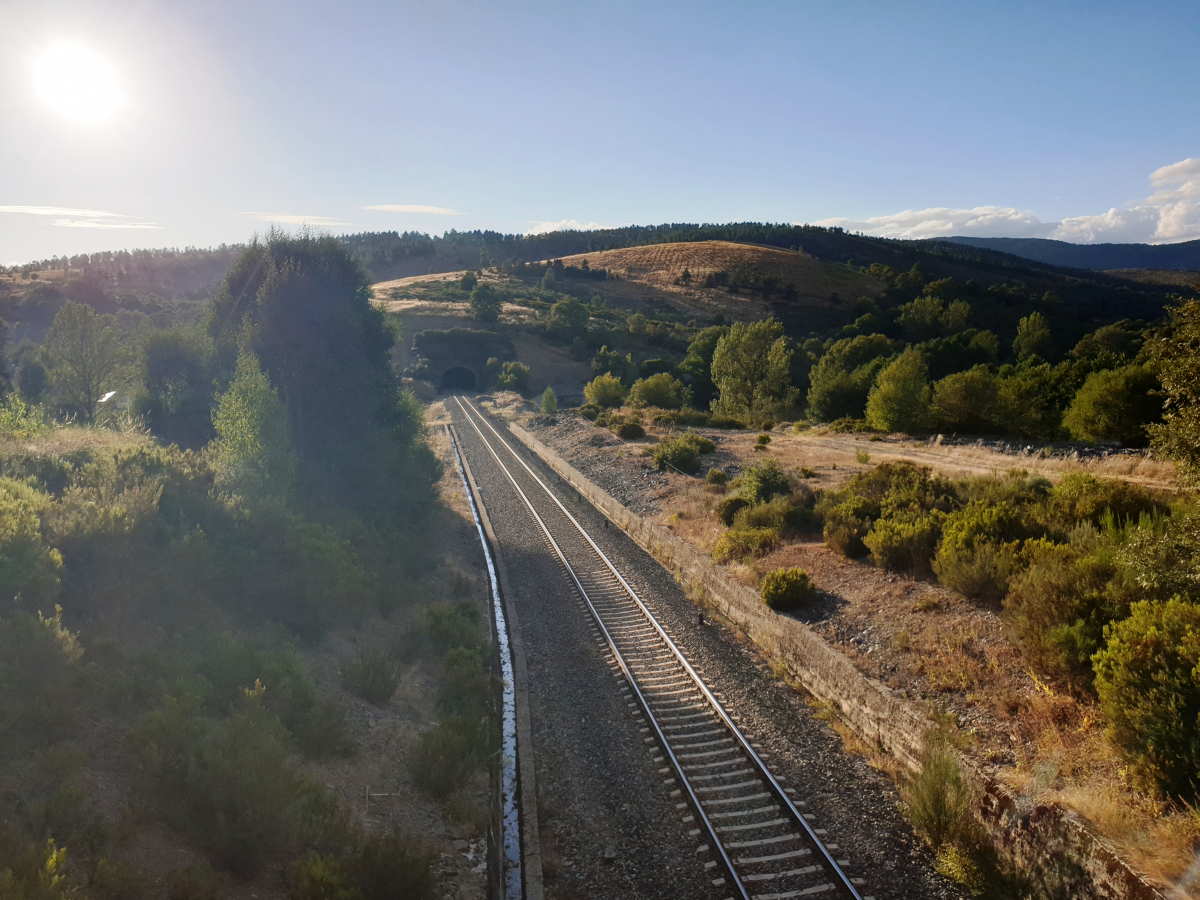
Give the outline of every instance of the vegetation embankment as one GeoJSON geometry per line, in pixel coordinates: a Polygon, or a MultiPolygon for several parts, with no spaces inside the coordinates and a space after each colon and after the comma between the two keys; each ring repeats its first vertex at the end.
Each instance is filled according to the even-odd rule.
{"type": "MultiPolygon", "coordinates": [[[[1200,757],[1192,752],[1195,709],[1191,679],[1198,603],[1193,574],[1200,551],[1193,490],[1198,470],[1195,379],[1200,360],[1200,308],[1193,300],[1176,306],[1169,320],[1142,331],[1133,365],[1157,374],[1162,394],[1134,389],[1144,413],[1124,419],[1132,443],[1153,442],[1156,455],[1174,460],[1179,481],[1161,461],[1155,481],[1172,489],[1151,491],[1129,480],[1097,477],[1103,469],[1054,456],[1022,458],[1053,477],[1025,471],[964,475],[950,447],[938,469],[906,461],[903,441],[872,437],[869,421],[826,430],[775,425],[759,434],[705,430],[720,415],[731,425],[767,425],[795,399],[784,359],[785,339],[771,323],[713,331],[707,352],[713,394],[708,413],[690,408],[698,385],[668,373],[658,408],[632,401],[647,390],[646,378],[628,385],[612,373],[591,382],[581,414],[619,433],[631,424],[645,425],[644,452],[677,479],[676,499],[663,498],[667,524],[762,589],[773,607],[795,609],[873,675],[952,714],[949,738],[995,765],[1022,795],[1065,800],[1155,876],[1170,882],[1186,872],[1197,833],[1191,810],[1200,757]],[[834,462],[820,435],[841,429],[857,451],[834,462]],[[876,447],[888,449],[891,461],[871,464],[876,447]],[[800,572],[819,590],[808,596],[800,572]]],[[[863,400],[863,412],[934,414],[939,388],[923,377],[912,348],[882,364],[863,400]]],[[[946,870],[975,885],[988,862],[976,831],[948,840],[935,835],[946,870]]],[[[1041,371],[1088,366],[1089,350],[1116,331],[1104,329],[1081,340],[1072,355],[1041,371]]],[[[993,399],[1012,391],[1033,365],[981,372],[1001,385],[993,399]]],[[[1069,428],[1083,386],[1070,403],[1058,407],[1059,428],[1069,428]]],[[[1117,394],[1098,403],[1110,411],[1124,409],[1117,394]]],[[[1038,330],[1026,321],[1016,342],[1038,330]]],[[[957,790],[949,776],[938,790],[957,790]]]]}
{"type": "Polygon", "coordinates": [[[428,897],[435,884],[431,838],[416,829],[432,816],[457,817],[464,836],[479,835],[487,816],[481,768],[490,747],[492,689],[478,585],[439,566],[428,535],[444,543],[455,527],[435,499],[440,466],[428,443],[421,404],[401,389],[387,357],[392,335],[369,301],[366,276],[332,238],[271,236],[246,248],[208,309],[202,327],[145,332],[140,345],[128,346],[117,326],[85,306],[67,304],[56,314],[37,357],[45,363],[43,403],[32,403],[24,370],[0,407],[0,722],[0,893],[7,897],[215,898],[244,883],[260,896],[428,897]],[[131,383],[148,429],[107,411],[105,393],[131,383]],[[387,797],[389,820],[362,817],[360,779],[387,797]],[[413,678],[440,684],[436,698],[404,691],[413,678]],[[442,724],[418,737],[411,734],[435,716],[442,724]],[[386,734],[401,741],[382,754],[386,734]]]}

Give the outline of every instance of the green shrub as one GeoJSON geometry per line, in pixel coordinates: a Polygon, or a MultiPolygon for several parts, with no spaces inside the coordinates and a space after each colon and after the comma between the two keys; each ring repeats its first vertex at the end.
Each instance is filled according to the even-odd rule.
{"type": "Polygon", "coordinates": [[[553,416],[557,414],[559,406],[557,397],[552,388],[548,386],[543,393],[541,400],[541,410],[544,415],[553,416]]]}
{"type": "Polygon", "coordinates": [[[1143,514],[1165,509],[1148,490],[1122,480],[1098,478],[1087,473],[1070,473],[1049,491],[1046,513],[1046,526],[1061,532],[1070,531],[1077,523],[1086,521],[1099,526],[1108,514],[1118,521],[1136,521],[1143,514]]]}
{"type": "Polygon", "coordinates": [[[381,650],[360,650],[351,658],[342,662],[341,667],[342,683],[347,690],[377,706],[384,706],[388,704],[399,685],[399,675],[389,654],[381,650]]]}
{"type": "Polygon", "coordinates": [[[79,896],[66,872],[66,847],[58,848],[53,839],[46,840],[44,844],[36,844],[21,837],[0,822],[0,892],[5,900],[70,900],[79,896]]]}
{"type": "Polygon", "coordinates": [[[1165,602],[1143,601],[1132,604],[1128,618],[1105,627],[1106,646],[1093,656],[1097,693],[1113,742],[1122,750],[1142,783],[1178,797],[1195,798],[1200,771],[1200,678],[1200,606],[1176,598],[1165,602]]]}
{"type": "Polygon", "coordinates": [[[614,429],[617,436],[624,440],[636,440],[645,436],[645,429],[640,423],[634,422],[626,422],[619,425],[614,429]]]}
{"type": "Polygon", "coordinates": [[[933,562],[932,568],[940,583],[969,598],[998,603],[1008,592],[1010,581],[1018,566],[1016,544],[997,544],[980,540],[970,547],[946,541],[943,537],[943,541],[933,562]]]}
{"type": "Polygon", "coordinates": [[[6,398],[0,405],[0,436],[18,440],[27,440],[47,430],[45,410],[39,405],[29,405],[14,394],[6,398]]]}
{"type": "Polygon", "coordinates": [[[761,556],[778,546],[781,536],[779,530],[774,528],[754,528],[738,529],[727,530],[716,542],[712,554],[715,562],[722,563],[730,559],[740,559],[748,555],[761,556]]]}
{"type": "Polygon", "coordinates": [[[657,412],[653,415],[652,421],[653,425],[668,427],[701,427],[709,424],[709,417],[707,413],[689,408],[678,410],[672,410],[657,412]]]}
{"type": "Polygon", "coordinates": [[[525,393],[529,387],[530,368],[516,360],[503,363],[496,377],[497,387],[501,390],[525,393]]]}
{"type": "Polygon", "coordinates": [[[870,522],[859,518],[844,504],[823,512],[823,539],[828,547],[848,558],[857,558],[867,555],[867,550],[864,540],[870,529],[870,522]]]}
{"type": "Polygon", "coordinates": [[[664,371],[635,381],[629,391],[628,400],[629,404],[636,408],[654,407],[666,410],[677,410],[691,403],[691,391],[679,380],[664,371]]]}
{"type": "Polygon", "coordinates": [[[710,440],[691,431],[688,431],[678,437],[670,440],[662,441],[649,450],[655,461],[657,467],[661,472],[669,466],[687,474],[695,474],[701,468],[700,455],[715,452],[715,444],[710,440]]]}
{"type": "Polygon", "coordinates": [[[1091,683],[1091,658],[1102,645],[1105,625],[1124,616],[1129,602],[1118,575],[1115,561],[1089,547],[1055,544],[1040,540],[1028,542],[1023,554],[1028,566],[1012,579],[1009,592],[1003,603],[1003,619],[1008,630],[1032,665],[1047,676],[1085,686],[1091,683]]]}
{"type": "Polygon", "coordinates": [[[757,436],[756,441],[756,446],[765,447],[771,443],[771,436],[767,433],[762,433],[757,436]]]}
{"type": "Polygon", "coordinates": [[[708,425],[713,428],[728,430],[744,430],[747,426],[746,422],[742,419],[727,415],[719,414],[714,414],[709,416],[708,425]]]}
{"type": "Polygon", "coordinates": [[[593,403],[588,402],[579,407],[579,414],[584,418],[590,421],[595,421],[601,411],[601,407],[593,403]]]}
{"type": "Polygon", "coordinates": [[[173,872],[169,879],[169,886],[168,900],[221,900],[224,893],[224,883],[222,877],[205,861],[201,861],[173,872]]]}
{"type": "Polygon", "coordinates": [[[778,496],[790,494],[791,488],[787,476],[774,459],[767,459],[762,464],[746,467],[738,480],[738,493],[753,504],[763,502],[778,496]]]}
{"type": "Polygon", "coordinates": [[[319,760],[353,755],[355,746],[351,738],[345,709],[332,698],[322,698],[292,721],[284,722],[306,757],[319,760]]]}
{"type": "Polygon", "coordinates": [[[1145,446],[1147,442],[1147,426],[1161,419],[1163,411],[1159,380],[1149,367],[1138,365],[1132,365],[1121,368],[1101,370],[1090,374],[1075,396],[1063,419],[1063,424],[1075,439],[1091,441],[1118,441],[1129,446],[1145,446]]]}
{"type": "Polygon", "coordinates": [[[626,389],[619,378],[614,375],[606,373],[598,376],[585,386],[584,393],[586,398],[589,403],[602,408],[614,408],[622,406],[626,397],[626,389]]]}
{"type": "Polygon", "coordinates": [[[454,647],[462,647],[473,648],[482,646],[484,639],[481,630],[481,616],[477,604],[473,601],[465,599],[453,604],[431,604],[426,611],[426,622],[430,638],[437,650],[442,654],[454,647]]]}
{"type": "Polygon", "coordinates": [[[488,677],[484,667],[483,650],[457,647],[449,650],[444,659],[445,678],[439,703],[442,709],[449,713],[476,719],[486,716],[490,707],[490,699],[488,677]]]}
{"type": "Polygon", "coordinates": [[[714,467],[707,472],[705,477],[706,483],[716,486],[722,486],[726,484],[728,480],[728,475],[724,470],[714,467]]]}
{"type": "Polygon", "coordinates": [[[847,417],[843,417],[830,422],[828,426],[828,431],[835,434],[842,433],[868,433],[873,431],[872,427],[863,419],[858,419],[847,417]]]}
{"type": "Polygon", "coordinates": [[[936,852],[949,844],[963,848],[975,845],[977,828],[974,817],[974,792],[964,778],[958,760],[956,751],[945,735],[938,732],[926,734],[921,760],[921,771],[902,786],[903,812],[914,828],[936,852]]]}
{"type": "Polygon", "coordinates": [[[732,524],[734,528],[772,528],[782,531],[796,532],[811,530],[815,524],[812,508],[812,496],[806,491],[802,494],[794,494],[743,507],[735,513],[732,524]]]}
{"type": "Polygon", "coordinates": [[[432,895],[435,885],[433,866],[435,855],[423,849],[414,839],[394,829],[386,833],[366,836],[358,858],[353,868],[362,900],[424,900],[432,895]]]}
{"type": "Polygon", "coordinates": [[[29,485],[6,478],[0,478],[0,598],[7,603],[18,595],[33,603],[53,603],[59,592],[62,556],[58,549],[46,545],[42,531],[42,519],[51,509],[53,498],[29,485]]]}
{"type": "Polygon", "coordinates": [[[480,752],[485,744],[485,734],[481,723],[472,721],[462,716],[450,716],[420,736],[410,758],[409,765],[414,784],[438,798],[443,799],[466,784],[478,765],[480,752]]]}
{"type": "Polygon", "coordinates": [[[809,603],[814,595],[814,589],[806,572],[798,567],[771,571],[763,577],[761,589],[762,600],[770,608],[777,611],[795,610],[809,603]]]}
{"type": "Polygon", "coordinates": [[[361,895],[352,882],[351,876],[346,872],[342,864],[333,857],[313,853],[302,859],[294,861],[288,868],[288,880],[290,884],[290,896],[296,900],[361,900],[361,895]]]}
{"type": "Polygon", "coordinates": [[[908,570],[927,573],[940,537],[945,514],[936,508],[928,511],[906,510],[876,519],[863,541],[875,565],[894,571],[908,570]]]}
{"type": "Polygon", "coordinates": [[[143,880],[141,873],[134,867],[122,862],[115,862],[106,857],[101,857],[92,876],[91,883],[95,896],[101,900],[137,900],[144,895],[143,880]]]}
{"type": "Polygon", "coordinates": [[[864,465],[870,463],[870,454],[866,449],[858,448],[855,453],[855,459],[857,463],[864,465]]]}
{"type": "Polygon", "coordinates": [[[717,503],[714,509],[714,513],[719,520],[726,526],[731,526],[736,515],[739,511],[751,505],[749,501],[739,496],[727,497],[717,503]]]}
{"type": "Polygon", "coordinates": [[[61,608],[56,608],[54,617],[17,613],[0,620],[0,726],[0,749],[12,749],[19,744],[35,747],[64,740],[74,733],[78,717],[76,710],[90,699],[89,685],[94,679],[89,677],[89,668],[83,662],[84,651],[77,639],[63,624],[61,608]]]}

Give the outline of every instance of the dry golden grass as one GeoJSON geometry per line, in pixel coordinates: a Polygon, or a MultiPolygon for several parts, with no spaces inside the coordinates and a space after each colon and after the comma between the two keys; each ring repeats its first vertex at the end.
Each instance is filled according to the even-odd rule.
{"type": "Polygon", "coordinates": [[[38,435],[29,439],[0,438],[0,452],[11,451],[41,455],[64,455],[86,450],[96,450],[112,451],[144,445],[151,442],[151,437],[139,424],[126,420],[115,427],[75,425],[55,425],[38,435]]]}
{"type": "Polygon", "coordinates": [[[644,284],[665,292],[682,294],[700,292],[707,274],[752,266],[763,275],[775,275],[785,282],[794,282],[803,301],[827,303],[834,292],[847,301],[862,296],[878,296],[883,288],[882,282],[844,266],[822,262],[803,253],[721,241],[660,244],[588,253],[562,258],[565,265],[580,266],[585,259],[591,268],[604,268],[616,273],[624,280],[644,284]],[[689,284],[676,283],[686,270],[693,276],[689,284]]]}

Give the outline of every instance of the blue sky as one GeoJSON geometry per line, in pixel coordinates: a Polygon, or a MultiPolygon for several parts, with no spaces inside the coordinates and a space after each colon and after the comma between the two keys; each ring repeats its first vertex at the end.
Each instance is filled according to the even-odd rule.
{"type": "Polygon", "coordinates": [[[0,262],[119,247],[207,245],[240,241],[271,224],[318,224],[332,231],[490,229],[519,233],[563,223],[603,226],[681,221],[835,222],[849,228],[902,237],[965,233],[1099,240],[1171,241],[1200,238],[1200,4],[1008,3],[601,3],[205,2],[0,0],[0,262]],[[45,87],[67,58],[66,87],[45,87]],[[94,68],[71,69],[80,53],[94,68]],[[73,95],[71,72],[85,73],[73,95]]]}

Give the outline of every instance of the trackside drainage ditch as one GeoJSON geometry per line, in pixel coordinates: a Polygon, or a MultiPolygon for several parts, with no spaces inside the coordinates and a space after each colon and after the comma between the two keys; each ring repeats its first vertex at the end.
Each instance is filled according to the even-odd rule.
{"type": "Polygon", "coordinates": [[[502,681],[502,731],[501,764],[503,876],[505,900],[520,900],[523,896],[523,880],[521,860],[520,819],[517,799],[518,779],[514,672],[507,628],[492,551],[487,541],[473,494],[468,483],[458,445],[452,430],[447,427],[456,463],[482,546],[489,577],[489,586],[499,653],[502,681]]]}

